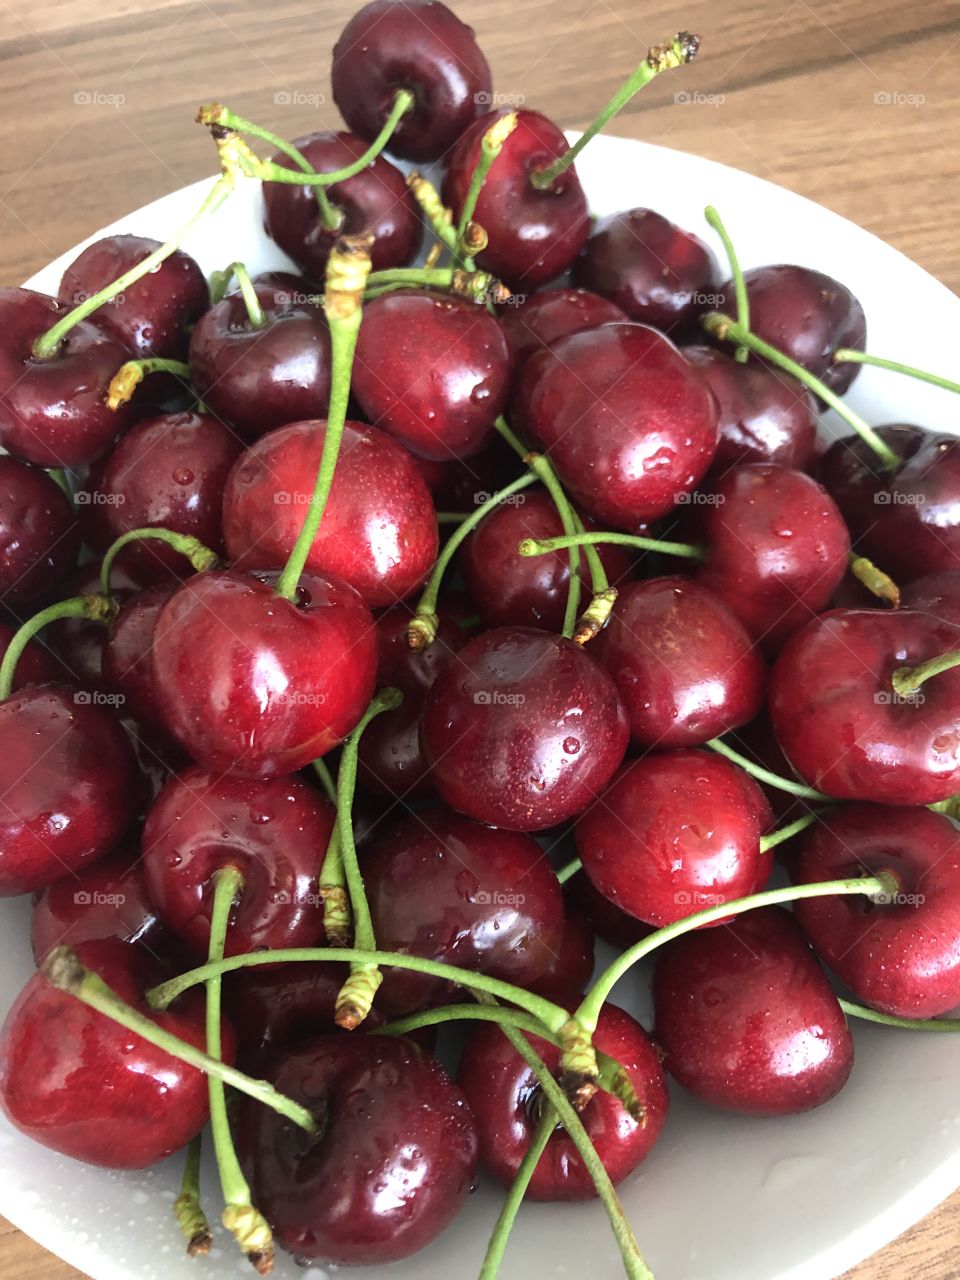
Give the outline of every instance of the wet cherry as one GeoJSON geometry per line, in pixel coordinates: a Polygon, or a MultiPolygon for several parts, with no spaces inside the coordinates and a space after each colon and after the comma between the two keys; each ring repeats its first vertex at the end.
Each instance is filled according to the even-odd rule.
{"type": "Polygon", "coordinates": [[[542,349],[558,338],[603,324],[623,321],[628,318],[616,304],[587,289],[563,287],[543,290],[527,295],[514,295],[499,311],[500,324],[506,337],[515,374],[521,369],[529,356],[542,349]]]}
{"type": "Polygon", "coordinates": [[[72,502],[56,482],[42,470],[7,456],[0,456],[0,596],[5,604],[16,606],[50,596],[76,564],[79,551],[79,532],[72,502]]]}

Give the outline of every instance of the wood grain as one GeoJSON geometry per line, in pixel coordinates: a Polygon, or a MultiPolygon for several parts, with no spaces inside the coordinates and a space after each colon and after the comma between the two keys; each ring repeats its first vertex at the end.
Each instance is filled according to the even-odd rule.
{"type": "MultiPolygon", "coordinates": [[[[819,201],[884,238],[955,289],[960,287],[960,240],[955,207],[960,156],[960,24],[956,0],[910,5],[879,0],[740,0],[637,3],[633,0],[459,0],[455,7],[478,31],[501,93],[519,96],[568,127],[582,127],[649,45],[681,27],[703,33],[702,57],[682,76],[659,79],[618,119],[616,132],[665,144],[741,167],[819,201]]],[[[209,141],[192,120],[199,101],[218,99],[287,137],[338,124],[328,85],[329,48],[355,5],[338,0],[109,0],[0,0],[0,280],[17,283],[100,225],[215,168],[209,141]]],[[[956,1280],[960,1277],[960,1192],[922,1223],[849,1275],[848,1280],[956,1280]]],[[[0,1220],[0,1274],[7,1280],[62,1280],[79,1275],[0,1220]]],[[[657,205],[656,174],[650,174],[650,205],[657,205]]]]}

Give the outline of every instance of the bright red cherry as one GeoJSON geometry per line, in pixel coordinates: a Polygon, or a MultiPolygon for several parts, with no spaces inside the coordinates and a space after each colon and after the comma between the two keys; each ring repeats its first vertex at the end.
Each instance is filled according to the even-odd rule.
{"type": "Polygon", "coordinates": [[[0,456],[0,597],[8,605],[50,596],[76,563],[79,549],[79,532],[72,502],[54,480],[42,470],[7,456],[0,456]]]}
{"type": "Polygon", "coordinates": [[[665,1052],[665,1066],[681,1085],[709,1104],[752,1115],[789,1115],[823,1105],[845,1085],[853,1065],[854,1045],[843,1012],[793,916],[779,908],[747,912],[723,928],[690,932],[659,950],[654,977],[655,1037],[665,1052]]]}
{"type": "Polygon", "coordinates": [[[531,294],[514,295],[499,311],[500,323],[506,337],[515,374],[521,369],[529,356],[542,349],[558,338],[603,324],[623,321],[628,318],[616,304],[587,289],[564,287],[544,290],[531,294]]]}
{"type": "Polygon", "coordinates": [[[203,768],[268,779],[296,771],[334,746],[355,726],[373,693],[376,664],[376,642],[371,614],[357,593],[344,583],[311,575],[301,576],[295,603],[276,595],[270,575],[256,576],[233,571],[212,571],[189,578],[159,614],[153,645],[155,681],[167,728],[203,768]]]}

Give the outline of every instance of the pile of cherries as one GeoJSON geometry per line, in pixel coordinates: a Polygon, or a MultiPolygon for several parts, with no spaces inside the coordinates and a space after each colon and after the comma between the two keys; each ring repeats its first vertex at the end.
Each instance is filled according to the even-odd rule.
{"type": "MultiPolygon", "coordinates": [[[[87,247],[66,270],[56,299],[20,287],[0,289],[0,796],[0,894],[31,894],[35,973],[10,1011],[0,1039],[0,1102],[14,1126],[54,1150],[109,1169],[143,1168],[187,1148],[177,1218],[192,1253],[210,1248],[197,1177],[201,1131],[210,1119],[229,1231],[264,1275],[276,1242],[303,1262],[380,1265],[423,1248],[456,1216],[482,1169],[511,1188],[480,1275],[493,1280],[520,1200],[600,1200],[617,1223],[616,1186],[649,1155],[668,1117],[668,1079],[712,1105],[751,1115],[787,1115],[828,1102],[853,1070],[850,1017],[943,1031],[960,1000],[960,842],[951,818],[960,792],[960,445],[917,424],[867,425],[841,399],[867,357],[864,310],[844,285],[804,265],[741,268],[718,215],[707,210],[730,264],[727,282],[709,245],[649,208],[591,220],[573,159],[561,129],[533,109],[489,111],[491,74],[470,30],[437,0],[373,0],[351,19],[333,51],[333,93],[349,130],[285,142],[216,103],[201,109],[223,169],[197,217],[213,217],[243,176],[263,181],[265,229],[292,266],[253,278],[238,261],[208,279],[178,243],[114,234],[87,247]],[[637,961],[654,953],[652,1031],[607,998],[637,961]],[[817,423],[829,404],[852,431],[826,449],[817,423]],[[385,157],[443,167],[440,186],[385,157]],[[594,982],[595,939],[613,960],[594,982]]],[[[693,57],[699,41],[684,33],[649,53],[618,100],[693,57]]],[[[629,1277],[650,1275],[623,1222],[617,1236],[629,1277]]]]}

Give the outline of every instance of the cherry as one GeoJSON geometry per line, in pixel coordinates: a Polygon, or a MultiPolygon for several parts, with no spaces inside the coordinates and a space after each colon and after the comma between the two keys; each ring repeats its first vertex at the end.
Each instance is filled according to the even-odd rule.
{"type": "Polygon", "coordinates": [[[330,335],[318,295],[308,293],[308,283],[293,277],[294,283],[257,281],[253,287],[262,315],[262,324],[252,323],[242,294],[230,293],[200,317],[191,335],[189,357],[192,383],[208,408],[250,441],[277,427],[312,417],[327,407],[330,391],[330,335]]]}
{"type": "Polygon", "coordinates": [[[768,877],[771,859],[760,851],[760,837],[770,825],[772,814],[763,793],[747,774],[722,758],[703,750],[678,750],[629,762],[618,773],[596,803],[579,818],[574,832],[584,870],[596,888],[622,910],[659,928],[703,909],[755,892],[768,877]]]}
{"type": "Polygon", "coordinates": [[[66,574],[76,565],[79,550],[79,534],[73,506],[69,498],[55,481],[43,471],[8,456],[0,456],[0,596],[6,604],[15,604],[51,596],[66,574]]]}
{"type": "Polygon", "coordinates": [[[622,952],[653,932],[653,927],[621,910],[596,889],[584,872],[578,871],[565,885],[568,914],[572,907],[573,913],[582,912],[599,938],[622,952]]]}
{"type": "MultiPolygon", "coordinates": [[[[542,1104],[541,1088],[531,1070],[494,1024],[478,1023],[468,1036],[457,1077],[476,1116],[482,1163],[499,1182],[510,1186],[538,1126],[542,1104]]],[[[669,1102],[667,1088],[657,1051],[640,1024],[618,1006],[603,1004],[593,1038],[595,1047],[621,1063],[645,1111],[642,1123],[630,1116],[620,1100],[605,1092],[595,1093],[580,1117],[612,1182],[619,1183],[645,1159],[658,1139],[666,1119],[669,1102]]],[[[553,1132],[535,1169],[527,1191],[528,1198],[538,1201],[579,1201],[595,1198],[596,1188],[569,1136],[560,1126],[553,1132]]],[[[531,1035],[529,1042],[554,1074],[560,1069],[560,1051],[553,1045],[531,1035]]]]}
{"type": "MultiPolygon", "coordinates": [[[[209,305],[209,291],[205,277],[198,263],[183,250],[176,250],[157,267],[96,311],[95,325],[117,341],[135,358],[182,358],[187,346],[187,331],[209,305]]],[[[162,246],[160,241],[128,234],[112,234],[86,247],[64,271],[57,296],[71,308],[92,297],[162,246]]]]}
{"type": "Polygon", "coordinates": [[[406,89],[415,95],[415,106],[405,114],[389,140],[391,153],[418,162],[441,160],[478,113],[481,104],[489,103],[492,85],[489,67],[476,42],[474,31],[438,0],[373,0],[352,16],[334,47],[331,77],[334,99],[349,128],[362,138],[373,139],[384,125],[398,89],[406,89]]]}
{"type": "MultiPolygon", "coordinates": [[[[52,648],[62,661],[63,667],[75,683],[88,692],[112,695],[117,692],[109,676],[104,674],[103,661],[108,630],[101,622],[79,618],[63,618],[51,623],[47,633],[52,648]]],[[[67,577],[59,590],[63,598],[98,593],[101,585],[100,560],[90,560],[81,565],[67,577]]],[[[120,604],[143,589],[143,583],[124,563],[114,565],[111,575],[111,593],[120,604]]],[[[61,671],[60,680],[65,678],[61,671]]]]}
{"type": "Polygon", "coordinates": [[[854,1044],[842,1010],[793,916],[780,908],[750,911],[721,929],[698,930],[678,938],[659,952],[654,977],[655,1037],[665,1052],[665,1066],[681,1085],[709,1104],[753,1115],[789,1115],[821,1105],[840,1092],[853,1067],[854,1044]]]}
{"type": "MultiPolygon", "coordinates": [[[[833,355],[840,348],[865,349],[866,323],[862,306],[849,289],[828,275],[807,267],[780,264],[754,268],[744,273],[749,305],[751,331],[758,337],[785,354],[822,381],[837,395],[844,394],[860,371],[856,363],[834,363],[833,355]]],[[[728,281],[718,292],[715,306],[707,309],[734,314],[735,301],[733,283],[728,281]]]]}
{"type": "MultiPolygon", "coordinates": [[[[226,478],[242,447],[230,430],[210,414],[183,412],[162,414],[142,420],[121,439],[106,458],[93,465],[85,488],[86,504],[80,507],[84,540],[96,551],[104,553],[118,537],[134,528],[159,527],[193,537],[213,551],[222,551],[221,506],[226,478]]],[[[126,545],[118,556],[134,566],[134,573],[145,582],[190,574],[189,562],[164,541],[145,538],[126,545]]]]}
{"type": "Polygon", "coordinates": [[[413,455],[415,464],[429,487],[438,511],[469,511],[479,502],[487,501],[491,496],[520,476],[526,469],[518,454],[496,433],[480,452],[466,459],[455,459],[443,462],[425,459],[413,455]]]}
{"type": "MultiPolygon", "coordinates": [[[[62,682],[68,678],[68,673],[57,657],[38,641],[30,641],[18,660],[13,681],[13,689],[16,691],[29,685],[62,682]]],[[[17,629],[12,625],[0,619],[0,659],[1,661],[17,629]]]]}
{"type": "Polygon", "coordinates": [[[638,746],[662,750],[699,745],[753,719],[762,704],[766,667],[739,620],[718,596],[691,580],[676,575],[622,585],[609,624],[594,643],[593,651],[614,679],[628,716],[633,740],[638,746]]]}
{"type": "Polygon", "coordinates": [[[323,937],[323,906],[316,887],[335,818],[330,803],[292,777],[261,781],[217,775],[192,767],[170,780],[150,809],[144,829],[142,846],[147,887],[162,919],[199,958],[205,958],[209,941],[214,877],[219,868],[235,867],[245,879],[227,931],[224,954],[233,955],[256,949],[311,946],[323,937]]]}
{"type": "Polygon", "coordinates": [[[422,741],[437,792],[448,805],[476,820],[518,831],[537,831],[558,824],[582,811],[606,784],[624,757],[628,736],[626,716],[611,678],[580,646],[562,637],[529,628],[501,628],[484,633],[461,648],[457,661],[441,672],[428,696],[421,728],[422,741]]]}
{"type": "Polygon", "coordinates": [[[102,657],[103,683],[122,696],[124,712],[152,730],[165,732],[163,713],[157,692],[153,663],[152,646],[157,619],[162,609],[176,589],[173,585],[161,584],[132,595],[123,603],[106,636],[102,657]]]}
{"type": "MultiPolygon", "coordinates": [[[[354,588],[372,608],[396,603],[422,585],[436,559],[438,540],[436,513],[425,484],[406,450],[383,432],[357,422],[346,423],[332,488],[318,533],[306,562],[310,573],[333,574],[354,588]]],[[[326,434],[326,423],[314,419],[279,428],[251,446],[232,469],[223,498],[224,535],[229,556],[237,567],[249,569],[282,566],[297,539],[313,490],[326,434]]]]}
{"type": "Polygon", "coordinates": [[[717,411],[713,394],[667,338],[645,326],[623,322],[567,335],[527,360],[515,399],[516,424],[545,447],[559,478],[572,497],[602,524],[629,529],[671,511],[677,499],[698,484],[712,461],[717,441],[717,411]]]}
{"type": "Polygon", "coordinates": [[[813,621],[788,642],[772,668],[769,685],[769,712],[779,743],[797,774],[810,785],[840,799],[878,800],[891,805],[927,804],[947,798],[960,790],[960,670],[947,670],[926,682],[918,692],[902,695],[894,688],[893,675],[901,667],[912,667],[960,647],[960,629],[919,610],[903,609],[896,611],[836,610],[813,621]]]}
{"type": "Polygon", "coordinates": [[[513,296],[499,311],[500,323],[507,341],[515,376],[522,368],[529,356],[542,349],[558,338],[603,324],[625,321],[627,317],[616,304],[587,289],[565,287],[542,290],[534,294],[513,296]]]}
{"type": "Polygon", "coordinates": [[[960,1005],[960,842],[956,828],[943,816],[923,809],[864,804],[847,805],[804,834],[794,873],[798,884],[845,875],[888,873],[899,887],[894,901],[876,903],[866,897],[822,899],[796,903],[797,917],[822,960],[854,991],[856,998],[887,1014],[910,1018],[938,1017],[960,1005]]]}
{"type": "Polygon", "coordinates": [[[806,470],[813,457],[816,443],[817,407],[813,396],[803,385],[782,370],[755,363],[742,364],[723,352],[708,346],[683,347],[683,354],[698,370],[716,397],[719,410],[719,442],[712,469],[718,474],[742,462],[766,462],[800,470],[806,470]]]}
{"type": "Polygon", "coordinates": [[[105,403],[108,384],[129,355],[127,349],[91,321],[80,321],[70,331],[53,357],[40,359],[33,355],[33,344],[71,309],[51,297],[31,290],[0,287],[0,415],[0,445],[20,459],[45,467],[60,468],[81,466],[100,456],[133,419],[129,405],[113,411],[105,403]]]}
{"type": "Polygon", "coordinates": [[[372,696],[376,662],[373,620],[358,594],[346,584],[305,573],[300,579],[296,602],[290,602],[273,591],[274,575],[253,576],[234,571],[210,571],[190,578],[166,604],[159,615],[153,645],[156,686],[167,727],[203,768],[268,779],[296,771],[334,746],[353,728],[372,696]]]}
{"type": "MultiPolygon", "coordinates": [[[[370,253],[375,271],[403,266],[415,258],[422,236],[422,225],[415,200],[408,189],[403,174],[381,155],[357,175],[324,188],[329,199],[341,216],[337,228],[324,226],[313,189],[307,186],[270,182],[263,183],[266,232],[308,277],[322,281],[330,252],[338,236],[369,233],[374,237],[370,253]]],[[[335,172],[355,162],[366,152],[366,143],[348,133],[319,133],[295,140],[294,144],[317,173],[335,172]]],[[[293,169],[295,163],[280,152],[272,157],[272,163],[293,169]]]]}
{"type": "Polygon", "coordinates": [[[497,320],[472,302],[444,294],[418,289],[387,292],[366,305],[358,340],[351,389],[367,419],[391,433],[417,455],[442,461],[467,457],[482,449],[506,400],[509,376],[509,352],[497,320]]]}
{"type": "Polygon", "coordinates": [[[662,330],[676,339],[694,326],[707,300],[711,300],[717,286],[716,265],[708,248],[700,239],[649,208],[635,208],[606,216],[598,222],[573,268],[576,282],[613,301],[630,318],[662,330]]]}
{"type": "MultiPolygon", "coordinates": [[[[561,947],[564,919],[561,888],[539,845],[529,835],[488,828],[437,805],[407,816],[376,836],[360,860],[378,947],[452,964],[525,986],[548,974],[561,947]]],[[[408,970],[388,970],[377,997],[377,1006],[393,1016],[449,1000],[449,983],[408,970]]]]}
{"type": "MultiPolygon", "coordinates": [[[[53,987],[43,972],[31,977],[9,1012],[0,1037],[0,1102],[12,1125],[42,1145],[89,1164],[118,1169],[145,1169],[181,1149],[202,1129],[208,1114],[206,1077],[198,1068],[187,1066],[72,996],[53,987]]],[[[170,974],[141,947],[110,938],[79,943],[76,955],[123,1000],[136,1007],[159,1026],[201,1049],[205,1046],[203,992],[188,991],[171,1010],[160,1013],[147,1008],[142,993],[170,974]]],[[[233,1039],[227,1032],[228,1050],[233,1039]]]]}
{"type": "Polygon", "coordinates": [[[595,960],[595,938],[594,931],[586,914],[568,908],[565,913],[559,948],[552,957],[548,970],[539,978],[528,984],[528,989],[540,994],[551,996],[559,993],[584,992],[594,972],[595,960]]]}
{"type": "Polygon", "coordinates": [[[960,625],[960,569],[931,573],[907,585],[901,593],[901,604],[906,607],[931,613],[941,620],[960,625]]]}
{"type": "MultiPolygon", "coordinates": [[[[545,189],[534,187],[530,175],[567,153],[568,145],[561,129],[539,112],[523,109],[515,112],[517,123],[494,163],[481,190],[473,216],[488,234],[489,244],[477,258],[478,265],[517,290],[532,290],[565,272],[585,243],[589,229],[587,202],[575,170],[571,165],[545,189]]],[[[481,117],[463,132],[450,154],[442,191],[443,199],[458,219],[465,204],[485,133],[509,111],[500,108],[481,117]]]]}
{"type": "Polygon", "coordinates": [[[123,729],[107,710],[93,702],[90,694],[52,685],[26,687],[0,704],[0,793],[5,797],[0,821],[0,897],[38,890],[109,852],[124,833],[135,813],[136,765],[123,729]]]}
{"type": "Polygon", "coordinates": [[[846,572],[851,542],[842,517],[827,492],[807,474],[771,464],[741,464],[706,488],[698,514],[708,552],[696,575],[699,582],[719,595],[766,652],[775,652],[786,638],[827,605],[846,572]]]}
{"type": "Polygon", "coordinates": [[[271,1064],[268,1074],[276,1088],[309,1108],[319,1121],[319,1132],[310,1136],[261,1105],[241,1101],[238,1118],[238,1144],[256,1201],[270,1223],[278,1243],[299,1259],[344,1265],[382,1265],[418,1251],[439,1234],[461,1208],[473,1184],[477,1159],[476,1122],[461,1092],[438,1063],[401,1037],[338,1034],[317,1037],[291,1048],[271,1064]]]}
{"type": "MultiPolygon", "coordinates": [[[[545,491],[535,490],[516,495],[513,502],[500,504],[464,542],[459,561],[468,593],[484,623],[490,627],[511,625],[538,627],[548,631],[562,631],[570,574],[569,551],[560,551],[537,557],[522,557],[516,548],[524,538],[547,539],[565,532],[554,502],[545,491]]],[[[631,558],[622,548],[607,545],[597,548],[611,584],[617,585],[630,574],[631,558]]],[[[584,521],[588,531],[595,526],[588,520],[584,521]]]]}

